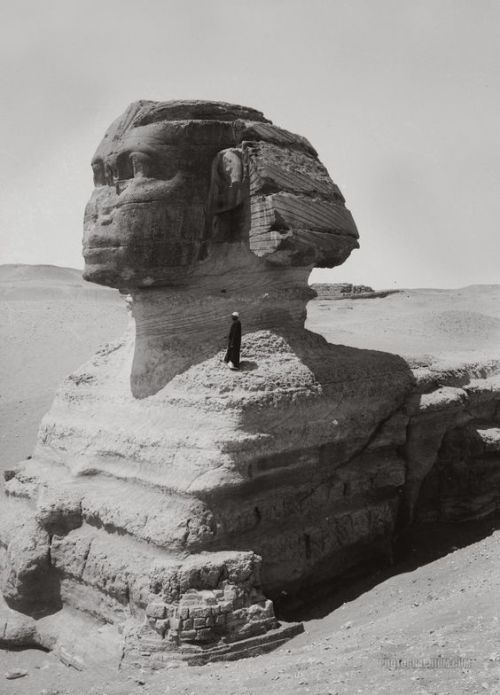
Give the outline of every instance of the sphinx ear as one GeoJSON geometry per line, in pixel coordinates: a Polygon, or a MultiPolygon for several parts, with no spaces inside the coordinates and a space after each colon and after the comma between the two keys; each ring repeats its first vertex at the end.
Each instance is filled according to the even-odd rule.
{"type": "Polygon", "coordinates": [[[235,209],[242,203],[247,195],[246,188],[246,168],[243,161],[243,156],[241,150],[231,148],[222,151],[217,154],[212,164],[209,200],[209,209],[212,214],[217,214],[235,209]]]}

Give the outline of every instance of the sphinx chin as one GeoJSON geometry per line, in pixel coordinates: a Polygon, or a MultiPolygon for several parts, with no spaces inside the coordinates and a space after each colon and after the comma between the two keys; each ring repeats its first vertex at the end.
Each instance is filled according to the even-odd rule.
{"type": "Polygon", "coordinates": [[[86,281],[119,289],[125,289],[140,286],[142,275],[146,276],[147,272],[141,273],[136,262],[127,261],[128,253],[126,247],[108,248],[104,249],[100,248],[84,250],[84,255],[85,263],[83,273],[83,277],[86,281]]]}
{"type": "Polygon", "coordinates": [[[130,290],[150,287],[154,285],[155,280],[145,271],[142,273],[136,270],[128,270],[125,268],[118,269],[113,263],[86,263],[83,272],[83,279],[89,282],[110,287],[120,290],[130,290]]]}
{"type": "Polygon", "coordinates": [[[83,274],[83,278],[85,281],[94,283],[102,285],[109,285],[110,269],[106,266],[101,264],[89,263],[91,264],[86,263],[84,267],[83,274]]]}
{"type": "Polygon", "coordinates": [[[91,261],[86,261],[83,272],[83,280],[127,292],[144,289],[161,288],[168,292],[169,288],[177,288],[185,283],[190,274],[188,268],[171,267],[167,265],[153,270],[145,264],[139,264],[135,261],[130,263],[118,262],[113,258],[103,261],[96,261],[93,255],[91,261]]]}

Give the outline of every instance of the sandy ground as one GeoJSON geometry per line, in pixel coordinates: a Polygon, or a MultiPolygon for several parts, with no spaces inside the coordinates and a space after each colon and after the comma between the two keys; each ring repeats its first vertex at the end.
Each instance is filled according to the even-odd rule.
{"type": "Polygon", "coordinates": [[[381,298],[332,301],[314,301],[308,304],[307,328],[323,335],[329,342],[361,348],[395,352],[406,358],[413,365],[437,364],[444,361],[473,361],[500,357],[500,285],[478,285],[455,290],[443,290],[427,289],[407,290],[381,298]]]}
{"type": "MultiPolygon", "coordinates": [[[[0,652],[0,694],[47,695],[208,694],[260,695],[297,693],[349,695],[359,693],[402,695],[472,695],[478,693],[500,693],[500,536],[496,519],[478,525],[428,529],[427,535],[405,540],[399,564],[363,582],[355,583],[332,601],[303,609],[306,632],[275,653],[233,663],[192,668],[174,666],[160,673],[127,675],[89,669],[79,672],[60,663],[53,655],[33,650],[0,652]],[[10,681],[4,675],[19,668],[27,675],[10,681]]],[[[126,324],[126,310],[117,293],[84,285],[75,270],[44,267],[0,266],[0,385],[1,451],[0,468],[11,464],[31,453],[39,420],[48,407],[60,380],[92,355],[98,345],[118,337],[126,324]]],[[[380,299],[312,302],[308,308],[308,328],[322,333],[331,342],[400,353],[414,364],[430,364],[444,360],[474,360],[500,357],[500,286],[485,286],[453,291],[414,290],[380,299]]]]}
{"type": "Polygon", "coordinates": [[[127,321],[125,305],[118,292],[94,287],[83,282],[76,270],[50,267],[0,266],[0,444],[2,453],[0,468],[25,458],[32,452],[40,419],[49,408],[59,383],[77,367],[91,357],[99,345],[114,339],[122,333],[127,321]]]}

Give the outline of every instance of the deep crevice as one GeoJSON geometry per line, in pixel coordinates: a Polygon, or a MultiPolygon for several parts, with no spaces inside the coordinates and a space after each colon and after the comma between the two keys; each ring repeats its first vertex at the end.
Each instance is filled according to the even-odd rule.
{"type": "Polygon", "coordinates": [[[447,522],[423,523],[415,524],[402,531],[392,545],[392,557],[387,554],[372,558],[363,565],[359,565],[353,570],[336,579],[318,584],[305,586],[292,597],[284,595],[275,600],[275,611],[279,619],[290,621],[297,621],[323,618],[346,603],[354,600],[389,578],[418,569],[458,549],[466,547],[487,537],[500,528],[500,509],[485,518],[457,523],[447,522]]]}
{"type": "Polygon", "coordinates": [[[11,652],[23,652],[28,649],[32,649],[44,652],[45,653],[49,653],[53,650],[43,646],[36,642],[28,642],[20,646],[14,645],[10,642],[2,642],[0,639],[0,650],[3,650],[11,652]]]}

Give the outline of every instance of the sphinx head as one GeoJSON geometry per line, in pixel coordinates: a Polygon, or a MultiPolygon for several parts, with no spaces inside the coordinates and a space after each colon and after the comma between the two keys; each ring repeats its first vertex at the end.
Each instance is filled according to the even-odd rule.
{"type": "Polygon", "coordinates": [[[85,211],[83,249],[85,264],[84,276],[87,280],[123,289],[184,285],[197,276],[213,276],[243,267],[259,269],[279,266],[332,267],[343,262],[358,245],[356,227],[342,195],[306,139],[274,126],[255,110],[217,102],[135,102],[110,126],[92,161],[95,187],[85,211]]]}

